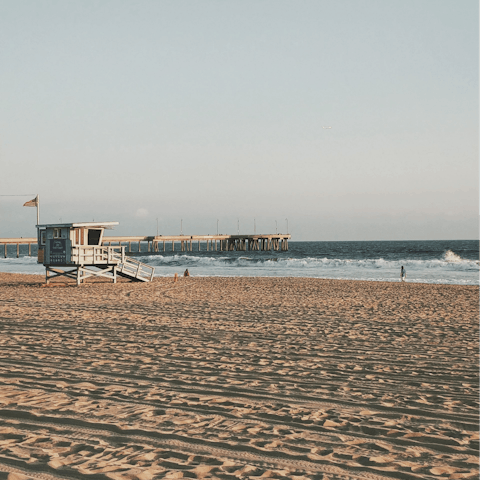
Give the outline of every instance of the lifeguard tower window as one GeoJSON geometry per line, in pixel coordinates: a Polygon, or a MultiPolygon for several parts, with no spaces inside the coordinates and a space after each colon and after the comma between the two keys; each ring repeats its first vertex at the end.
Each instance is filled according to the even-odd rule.
{"type": "Polygon", "coordinates": [[[61,228],[54,228],[53,231],[53,238],[61,238],[61,228]]]}
{"type": "Polygon", "coordinates": [[[100,237],[102,232],[100,229],[89,229],[88,232],[88,245],[99,245],[100,241],[100,237]]]}
{"type": "Polygon", "coordinates": [[[40,245],[44,246],[46,242],[46,230],[42,230],[40,233],[40,245]]]}

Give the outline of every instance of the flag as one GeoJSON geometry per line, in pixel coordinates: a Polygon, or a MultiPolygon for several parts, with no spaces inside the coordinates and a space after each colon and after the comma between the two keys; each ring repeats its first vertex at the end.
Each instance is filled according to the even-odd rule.
{"type": "Polygon", "coordinates": [[[38,195],[33,199],[31,200],[26,202],[23,206],[32,207],[37,207],[38,205],[38,195]]]}

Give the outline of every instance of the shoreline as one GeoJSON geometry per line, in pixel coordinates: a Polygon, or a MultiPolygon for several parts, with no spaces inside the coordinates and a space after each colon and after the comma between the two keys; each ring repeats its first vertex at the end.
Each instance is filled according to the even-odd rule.
{"type": "MultiPolygon", "coordinates": [[[[476,283],[468,283],[464,284],[454,283],[436,283],[425,281],[411,281],[407,279],[404,283],[399,280],[356,279],[342,278],[288,276],[276,276],[272,275],[268,276],[248,275],[239,276],[237,275],[202,275],[190,274],[190,278],[202,278],[206,279],[211,278],[240,279],[247,278],[278,279],[294,279],[315,280],[334,281],[357,282],[399,284],[422,285],[429,285],[436,286],[440,285],[464,287],[480,287],[480,280],[476,283]]],[[[45,281],[45,274],[24,272],[4,272],[0,271],[0,275],[27,275],[40,277],[45,281]]],[[[173,279],[173,273],[166,275],[154,275],[154,279],[173,279]]],[[[113,284],[112,280],[97,280],[89,279],[86,283],[108,283],[113,284]]],[[[52,283],[70,283],[74,286],[74,280],[52,280],[52,283]]],[[[127,279],[117,278],[117,283],[132,283],[127,279]]],[[[180,268],[178,274],[178,278],[184,278],[180,268]]]]}

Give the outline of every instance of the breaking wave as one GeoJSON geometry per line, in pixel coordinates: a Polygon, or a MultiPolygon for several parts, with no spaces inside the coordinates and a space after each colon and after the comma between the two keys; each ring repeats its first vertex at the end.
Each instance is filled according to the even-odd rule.
{"type": "Polygon", "coordinates": [[[273,266],[277,268],[336,268],[345,267],[368,268],[377,269],[406,267],[427,268],[440,268],[447,267],[460,269],[474,269],[479,270],[479,261],[464,259],[449,250],[439,259],[412,259],[388,260],[383,258],[369,259],[345,259],[324,257],[320,258],[312,257],[298,258],[281,256],[267,258],[224,256],[213,257],[209,256],[185,255],[154,255],[135,257],[140,260],[153,266],[175,265],[206,266],[228,266],[247,267],[255,265],[273,266]]]}
{"type": "Polygon", "coordinates": [[[41,264],[37,264],[37,257],[25,256],[21,256],[18,258],[14,257],[2,258],[0,260],[0,272],[22,273],[45,274],[45,267],[41,264]]]}
{"type": "Polygon", "coordinates": [[[446,261],[452,263],[456,263],[465,261],[465,260],[451,250],[447,250],[444,255],[445,262],[446,261]]]}

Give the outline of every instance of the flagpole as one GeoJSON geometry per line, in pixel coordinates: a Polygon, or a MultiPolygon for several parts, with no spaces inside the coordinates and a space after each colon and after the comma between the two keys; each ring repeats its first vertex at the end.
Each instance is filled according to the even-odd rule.
{"type": "Polygon", "coordinates": [[[37,224],[38,226],[40,222],[39,221],[39,196],[37,193],[37,200],[36,204],[37,210],[37,224]]]}

